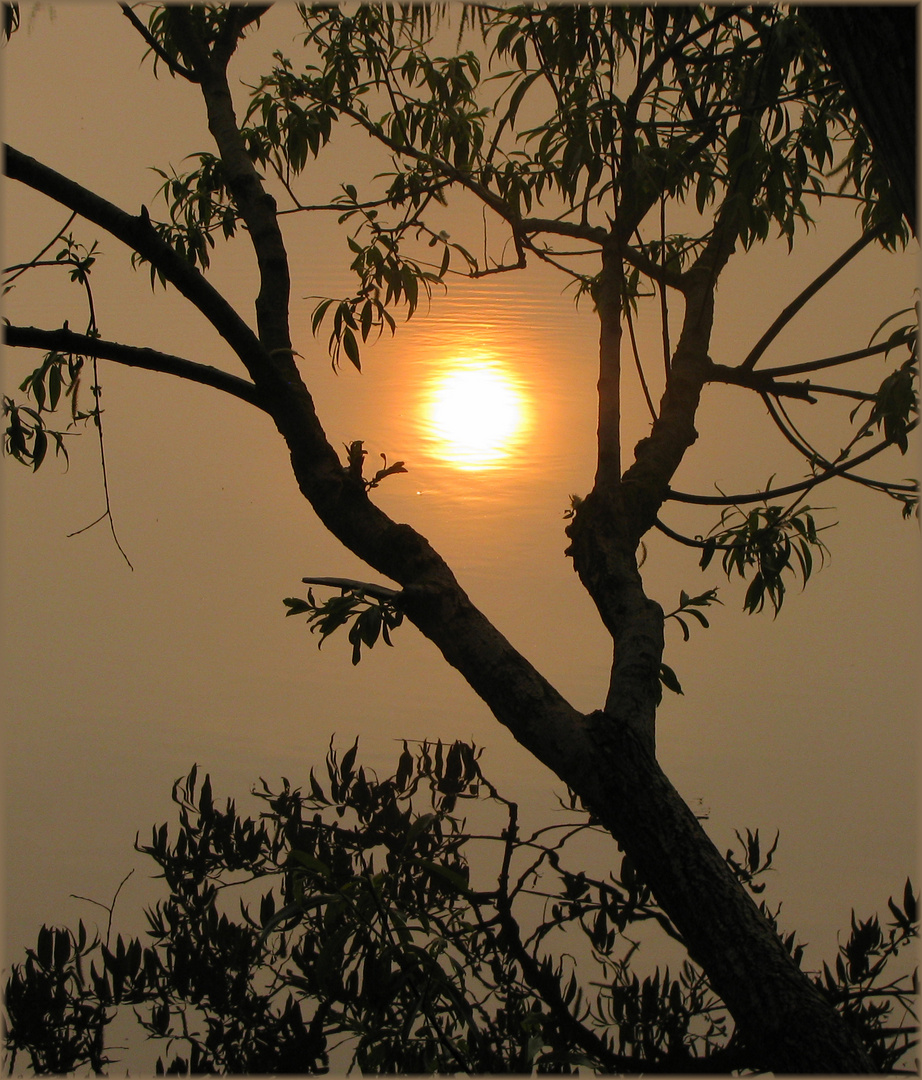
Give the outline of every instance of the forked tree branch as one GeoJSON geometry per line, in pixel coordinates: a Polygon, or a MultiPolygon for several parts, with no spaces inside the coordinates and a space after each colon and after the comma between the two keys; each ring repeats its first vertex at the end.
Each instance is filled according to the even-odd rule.
{"type": "Polygon", "coordinates": [[[228,302],[204,277],[201,273],[177,252],[156,232],[144,208],[139,216],[133,216],[77,183],[6,144],[4,148],[6,174],[67,207],[102,228],[150,263],[168,281],[207,319],[243,362],[254,382],[259,383],[265,376],[266,354],[255,333],[228,302]]]}
{"type": "MultiPolygon", "coordinates": [[[[856,479],[863,483],[863,478],[855,478],[848,475],[849,471],[894,445],[892,441],[885,439],[861,454],[838,465],[831,466],[814,477],[782,487],[741,494],[714,496],[697,495],[670,489],[665,500],[691,504],[723,506],[764,501],[769,498],[785,496],[808,490],[837,476],[841,476],[848,479],[856,479]]],[[[906,425],[907,432],[916,428],[919,420],[915,420],[906,425]]]]}
{"type": "Polygon", "coordinates": [[[754,346],[740,366],[743,371],[751,371],[771,343],[783,329],[817,292],[821,289],[846,265],[858,254],[884,231],[885,225],[878,226],[864,234],[820,274],[789,304],[783,310],[754,346]]]}
{"type": "Polygon", "coordinates": [[[808,381],[795,383],[779,383],[766,372],[745,371],[741,368],[712,363],[709,368],[708,382],[735,385],[761,393],[769,393],[774,395],[795,398],[815,403],[816,399],[810,393],[814,389],[808,381]]]}

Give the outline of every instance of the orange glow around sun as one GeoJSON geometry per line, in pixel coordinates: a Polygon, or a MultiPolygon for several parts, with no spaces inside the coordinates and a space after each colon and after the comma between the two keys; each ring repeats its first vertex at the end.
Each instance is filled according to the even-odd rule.
{"type": "Polygon", "coordinates": [[[432,381],[425,405],[426,426],[434,442],[437,455],[455,467],[464,470],[497,468],[510,456],[526,430],[529,410],[526,397],[510,376],[496,363],[484,358],[464,357],[447,362],[443,369],[432,381]]]}

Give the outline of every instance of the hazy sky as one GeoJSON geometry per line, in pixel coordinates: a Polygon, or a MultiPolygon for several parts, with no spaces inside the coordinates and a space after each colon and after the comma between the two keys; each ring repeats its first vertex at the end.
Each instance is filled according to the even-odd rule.
{"type": "MultiPolygon", "coordinates": [[[[36,474],[3,460],[3,698],[7,962],[17,959],[43,922],[92,921],[97,913],[69,893],[107,900],[129,868],[140,867],[120,900],[121,927],[135,931],[152,887],[131,842],[171,815],[170,786],[194,762],[211,772],[217,794],[243,797],[258,777],[304,780],[335,732],[341,747],[360,735],[366,760],[389,768],[403,738],[472,738],[486,747],[485,766],[504,792],[547,814],[561,785],[521,750],[430,645],[408,626],[353,669],[345,639],[317,648],[303,621],[284,618],[283,597],[299,594],[303,575],[371,576],[319,527],[294,485],[283,446],[268,421],[242,403],[168,377],[102,364],[106,445],[115,525],[135,571],[126,567],[104,524],[75,537],[103,508],[97,449],[91,433],[73,441],[69,471],[52,460],[36,474]]],[[[918,528],[893,503],[852,487],[826,485],[810,496],[811,506],[832,506],[831,561],[801,595],[793,588],[778,619],[741,614],[743,587],[727,585],[717,567],[701,575],[694,554],[652,537],[645,569],[650,593],[670,611],[682,588],[693,594],[719,584],[725,605],[687,645],[672,626],[665,658],[683,682],[685,697],[666,696],[657,728],[660,761],[686,799],[709,810],[711,836],[725,849],[735,829],[782,830],[772,896],[784,899],[783,927],[800,931],[811,959],[830,958],[852,908],[881,911],[914,867],[918,694],[918,528]]],[[[383,485],[381,505],[428,536],[497,626],[582,710],[601,706],[608,681],[610,645],[563,552],[567,496],[588,490],[593,472],[595,319],[587,306],[578,311],[549,270],[457,287],[368,354],[364,374],[332,375],[324,341],[309,336],[310,296],[345,292],[346,244],[332,219],[291,222],[294,337],[323,422],[335,443],[364,439],[372,454],[407,460],[410,472],[383,485]],[[425,411],[439,377],[479,351],[526,405],[527,419],[491,469],[456,469],[425,411]]],[[[163,168],[210,144],[194,86],[151,73],[140,42],[114,3],[24,8],[23,25],[3,54],[4,137],[11,143],[134,213],[143,201],[157,216],[155,165],[163,168]]],[[[720,285],[713,358],[737,362],[787,302],[858,235],[850,210],[831,206],[816,233],[788,258],[783,242],[734,261],[720,285]]],[[[913,302],[916,249],[899,258],[868,251],[773,346],[766,364],[805,360],[863,346],[884,316],[913,302]]],[[[239,370],[202,318],[129,267],[127,252],[105,235],[93,281],[102,335],[239,370]]],[[[702,436],[675,483],[686,490],[752,490],[773,474],[796,480],[801,474],[752,396],[726,389],[706,392],[697,426],[702,436]]],[[[48,327],[85,322],[82,297],[57,274],[45,269],[20,282],[5,306],[10,321],[48,327]]],[[[4,265],[35,255],[68,214],[18,185],[4,184],[4,265]]],[[[356,133],[346,131],[310,174],[318,200],[376,168],[356,133]]],[[[294,51],[292,7],[273,9],[233,70],[237,79],[253,80],[277,47],[294,51]]],[[[243,236],[215,257],[214,280],[249,319],[255,270],[243,236]]],[[[3,392],[10,395],[41,356],[4,353],[3,392]]],[[[647,423],[634,387],[625,445],[646,433],[647,423]]],[[[677,527],[704,533],[714,520],[671,511],[665,517],[677,527]]],[[[890,478],[918,475],[915,461],[889,459],[890,478]]],[[[656,350],[658,325],[641,319],[641,347],[656,350]]],[[[479,235],[481,219],[458,213],[455,228],[479,235]]],[[[88,243],[94,232],[82,224],[73,233],[88,243]]]]}

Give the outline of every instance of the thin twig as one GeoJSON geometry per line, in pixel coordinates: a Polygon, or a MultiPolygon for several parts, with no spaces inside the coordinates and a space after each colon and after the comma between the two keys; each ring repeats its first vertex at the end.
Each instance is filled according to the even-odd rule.
{"type": "MultiPolygon", "coordinates": [[[[780,488],[729,496],[705,496],[678,491],[670,488],[666,496],[666,500],[699,505],[730,505],[763,501],[770,497],[779,497],[810,489],[837,476],[852,480],[861,481],[862,479],[848,474],[850,470],[861,464],[894,445],[891,440],[886,439],[849,461],[831,467],[815,477],[780,488]]],[[[907,433],[918,425],[918,420],[914,420],[906,426],[907,433]]]]}
{"type": "Polygon", "coordinates": [[[117,537],[111,506],[102,422],[99,401],[101,391],[98,382],[98,360],[93,356],[93,375],[94,381],[93,390],[96,404],[92,414],[97,431],[105,506],[105,512],[88,525],[66,535],[70,538],[79,535],[96,525],[103,519],[108,518],[110,531],[116,546],[130,569],[135,570],[117,537]]]}
{"type": "Polygon", "coordinates": [[[116,890],[110,906],[103,903],[81,895],[75,894],[70,894],[72,898],[85,901],[100,907],[107,911],[109,916],[107,925],[106,938],[106,947],[109,945],[114,910],[117,900],[122,888],[135,871],[132,869],[122,880],[116,890]]]}
{"type": "Polygon", "coordinates": [[[6,274],[14,270],[17,271],[3,283],[8,287],[15,279],[27,270],[39,264],[42,257],[63,235],[65,230],[70,226],[77,216],[76,210],[71,214],[64,225],[52,239],[30,262],[6,268],[2,272],[6,274]]]}

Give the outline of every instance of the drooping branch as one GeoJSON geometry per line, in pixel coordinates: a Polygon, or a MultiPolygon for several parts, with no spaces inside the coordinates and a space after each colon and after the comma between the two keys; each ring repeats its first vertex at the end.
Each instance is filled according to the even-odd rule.
{"type": "Polygon", "coordinates": [[[771,395],[763,393],[761,397],[770,416],[783,437],[813,466],[818,464],[823,468],[829,467],[831,463],[827,462],[808,442],[796,428],[779,400],[777,406],[773,403],[771,395]]]}
{"type": "Polygon", "coordinates": [[[33,348],[110,360],[124,365],[172,375],[221,390],[261,409],[266,409],[264,395],[250,382],[214,367],[197,363],[186,359],[149,348],[133,346],[76,333],[66,328],[52,330],[6,324],[4,328],[4,342],[11,347],[33,348]]]}

